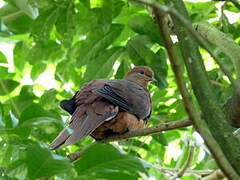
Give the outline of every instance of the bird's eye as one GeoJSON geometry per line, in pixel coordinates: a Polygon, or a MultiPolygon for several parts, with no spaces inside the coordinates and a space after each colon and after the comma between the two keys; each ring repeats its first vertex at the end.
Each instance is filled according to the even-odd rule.
{"type": "Polygon", "coordinates": [[[137,73],[144,74],[145,73],[144,70],[139,70],[139,72],[137,73]]]}

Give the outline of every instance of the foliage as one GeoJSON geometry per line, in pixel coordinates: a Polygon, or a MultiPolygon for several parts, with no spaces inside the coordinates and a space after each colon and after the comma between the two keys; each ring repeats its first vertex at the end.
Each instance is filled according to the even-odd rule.
{"type": "MultiPolygon", "coordinates": [[[[94,141],[89,137],[70,147],[65,147],[53,152],[48,151],[47,146],[57,135],[69,120],[69,115],[59,108],[59,101],[73,96],[75,92],[85,83],[96,78],[122,78],[132,65],[149,65],[155,72],[159,85],[149,85],[152,97],[153,113],[148,125],[151,126],[165,122],[182,120],[187,118],[173,74],[167,59],[166,52],[156,24],[152,18],[151,11],[140,4],[133,1],[119,0],[77,0],[73,1],[63,0],[6,0],[4,5],[0,10],[1,23],[0,30],[1,49],[0,56],[0,177],[7,179],[35,179],[39,178],[88,179],[137,179],[147,177],[158,179],[168,179],[169,172],[159,171],[155,164],[169,168],[181,168],[185,163],[189,153],[189,141],[193,142],[196,146],[193,160],[190,168],[195,170],[216,169],[217,167],[212,157],[193,128],[178,129],[157,134],[151,136],[135,138],[126,141],[108,144],[98,144],[90,146],[84,151],[80,160],[72,163],[66,158],[68,154],[76,151],[80,147],[84,147],[94,141]],[[13,59],[8,56],[13,52],[13,59]],[[6,46],[15,48],[5,48],[6,46]]],[[[219,17],[217,13],[222,4],[218,2],[184,2],[190,14],[192,22],[209,21],[218,28],[239,43],[240,21],[229,22],[227,13],[240,11],[230,3],[221,6],[225,9],[219,17]]],[[[209,76],[213,84],[215,92],[222,103],[230,96],[231,90],[228,81],[218,67],[204,50],[201,50],[209,76]]],[[[230,69],[234,68],[230,61],[222,61],[230,69]]],[[[197,174],[193,176],[185,176],[181,179],[197,179],[197,174]]],[[[173,45],[178,51],[178,42],[173,45]]],[[[187,85],[191,89],[186,73],[187,85]]],[[[224,55],[220,53],[223,60],[224,55]]]]}

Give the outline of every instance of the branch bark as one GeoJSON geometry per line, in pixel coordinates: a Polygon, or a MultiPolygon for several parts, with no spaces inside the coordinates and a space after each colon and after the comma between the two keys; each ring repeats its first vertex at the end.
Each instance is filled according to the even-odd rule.
{"type": "MultiPolygon", "coordinates": [[[[205,118],[208,125],[206,125],[201,119],[199,114],[195,110],[189,94],[183,81],[183,75],[180,75],[181,71],[177,70],[178,66],[176,53],[174,53],[173,44],[169,35],[168,28],[165,24],[161,14],[172,12],[168,9],[163,7],[153,1],[138,0],[154,8],[160,28],[161,33],[165,42],[166,49],[167,49],[169,56],[178,85],[178,86],[183,97],[185,108],[188,113],[191,120],[193,120],[195,126],[202,136],[220,166],[228,176],[229,178],[238,180],[240,178],[233,168],[230,163],[237,168],[235,164],[233,164],[237,162],[231,162],[233,158],[232,154],[221,150],[227,150],[223,146],[223,141],[225,147],[227,143],[230,148],[232,144],[229,144],[224,136],[224,129],[229,127],[226,123],[223,112],[221,110],[219,105],[212,91],[209,80],[206,75],[206,72],[204,68],[198,48],[196,44],[192,39],[186,32],[182,25],[178,20],[183,18],[175,17],[176,13],[171,14],[175,25],[176,25],[177,35],[181,45],[181,49],[188,72],[193,88],[203,112],[205,118]],[[212,135],[209,131],[208,126],[209,126],[215,137],[212,137],[212,135]],[[224,153],[227,153],[230,162],[229,162],[224,153]],[[215,136],[220,135],[219,131],[222,133],[220,137],[215,136]],[[219,120],[223,124],[218,123],[219,120]],[[221,149],[218,143],[222,146],[221,149]],[[216,142],[215,138],[218,140],[216,142]],[[223,125],[225,126],[223,129],[223,125]]],[[[172,5],[174,5],[174,8],[179,10],[178,16],[181,13],[183,16],[188,17],[186,10],[182,1],[176,0],[178,1],[172,0],[172,5]]],[[[234,153],[235,157],[238,154],[234,153]]],[[[170,3],[167,0],[166,3],[170,3]]]]}
{"type": "Polygon", "coordinates": [[[191,164],[192,161],[194,156],[194,148],[195,150],[194,146],[191,146],[190,149],[189,155],[187,160],[183,167],[179,170],[177,174],[176,179],[182,177],[191,164]]]}
{"type": "Polygon", "coordinates": [[[222,52],[231,59],[231,60],[234,65],[235,70],[237,75],[237,78],[240,78],[240,56],[239,51],[240,53],[240,48],[238,44],[229,36],[219,30],[212,25],[206,22],[197,22],[199,23],[195,23],[194,26],[195,30],[205,39],[207,40],[214,45],[222,52]]]}
{"type": "MultiPolygon", "coordinates": [[[[240,173],[240,162],[235,159],[239,156],[239,151],[240,141],[233,137],[227,139],[226,136],[227,134],[232,132],[233,129],[231,127],[227,122],[225,116],[216,96],[215,95],[210,84],[200,53],[198,49],[198,46],[192,37],[185,31],[185,27],[179,22],[179,18],[172,16],[175,27],[176,27],[177,35],[184,60],[188,73],[193,89],[203,114],[208,127],[211,133],[214,137],[213,141],[209,141],[208,139],[204,138],[210,150],[215,158],[219,165],[227,176],[231,179],[240,179],[240,178],[236,172],[240,173]],[[223,159],[225,162],[224,164],[223,159]]],[[[185,21],[190,21],[186,10],[184,4],[181,0],[171,0],[166,3],[171,3],[178,12],[180,14],[187,20],[185,21]]],[[[201,128],[200,124],[196,121],[197,128],[201,128]]],[[[201,134],[203,137],[205,136],[202,132],[201,134]]]]}
{"type": "Polygon", "coordinates": [[[211,174],[203,178],[202,180],[227,180],[225,176],[224,175],[221,170],[218,169],[218,170],[213,171],[211,174]]]}
{"type": "MultiPolygon", "coordinates": [[[[173,122],[163,123],[149,128],[139,129],[133,130],[123,134],[119,135],[110,136],[106,139],[97,142],[101,142],[103,143],[115,141],[123,140],[134,137],[151,135],[157,133],[161,133],[159,132],[165,131],[182,128],[187,127],[191,125],[191,121],[189,120],[180,120],[182,121],[177,121],[173,122]]],[[[85,146],[85,147],[69,155],[68,157],[70,160],[71,161],[75,161],[79,159],[82,153],[85,149],[89,147],[89,146],[85,146]]],[[[89,145],[91,146],[92,144],[89,145]]],[[[96,143],[95,141],[94,143],[96,143]]]]}

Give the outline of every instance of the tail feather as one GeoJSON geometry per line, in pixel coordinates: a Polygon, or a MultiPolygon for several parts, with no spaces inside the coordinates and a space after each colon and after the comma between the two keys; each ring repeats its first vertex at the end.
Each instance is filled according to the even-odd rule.
{"type": "Polygon", "coordinates": [[[67,129],[63,129],[61,132],[53,141],[49,146],[48,148],[51,150],[55,150],[56,149],[65,143],[65,142],[69,137],[71,135],[68,131],[67,129]]]}

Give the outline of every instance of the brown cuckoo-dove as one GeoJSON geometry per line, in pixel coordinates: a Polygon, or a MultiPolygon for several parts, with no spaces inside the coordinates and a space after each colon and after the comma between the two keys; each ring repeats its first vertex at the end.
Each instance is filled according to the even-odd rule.
{"type": "Polygon", "coordinates": [[[114,134],[121,134],[133,129],[141,128],[145,127],[147,121],[151,114],[151,102],[150,95],[147,89],[148,82],[153,80],[154,73],[149,67],[143,66],[137,66],[130,70],[123,79],[117,79],[113,80],[109,79],[100,79],[94,80],[88,83],[79,91],[75,95],[72,99],[62,101],[60,106],[71,114],[72,114],[71,121],[68,127],[64,128],[49,146],[50,150],[56,149],[62,145],[70,145],[89,135],[91,135],[95,140],[100,140],[114,134]]]}

